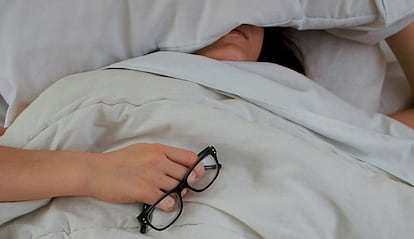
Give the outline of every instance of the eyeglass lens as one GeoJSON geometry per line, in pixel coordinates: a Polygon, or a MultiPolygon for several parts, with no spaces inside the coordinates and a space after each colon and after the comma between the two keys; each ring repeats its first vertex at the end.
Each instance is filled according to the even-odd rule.
{"type": "MultiPolygon", "coordinates": [[[[182,203],[180,195],[177,194],[177,192],[171,192],[163,197],[155,206],[151,212],[149,212],[148,217],[149,223],[154,227],[158,229],[162,229],[167,227],[177,219],[181,212],[182,208],[182,203]],[[162,204],[167,205],[170,210],[166,211],[156,208],[157,204],[162,204]]],[[[196,189],[194,190],[200,191],[204,190],[212,184],[218,174],[219,166],[217,162],[213,156],[207,155],[194,167],[193,171],[197,171],[199,177],[196,178],[194,182],[189,183],[187,177],[187,182],[191,189],[196,189]]]]}
{"type": "Polygon", "coordinates": [[[197,175],[197,177],[194,182],[191,182],[187,176],[187,182],[191,189],[194,189],[198,191],[201,191],[205,189],[209,186],[210,186],[217,176],[219,168],[217,161],[212,155],[208,155],[202,159],[194,168],[192,171],[197,175]]]}
{"type": "Polygon", "coordinates": [[[180,215],[180,211],[182,210],[182,203],[179,195],[178,194],[174,192],[164,196],[163,199],[157,204],[161,204],[168,205],[169,210],[167,211],[154,207],[152,211],[148,213],[148,219],[150,224],[154,227],[158,229],[162,229],[169,226],[172,222],[174,222],[179,215],[180,215]]]}

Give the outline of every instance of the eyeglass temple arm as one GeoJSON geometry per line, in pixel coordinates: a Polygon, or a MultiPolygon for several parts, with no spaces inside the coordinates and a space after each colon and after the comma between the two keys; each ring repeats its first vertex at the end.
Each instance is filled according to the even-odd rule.
{"type": "Polygon", "coordinates": [[[217,165],[219,169],[221,169],[222,165],[220,164],[216,165],[205,165],[204,168],[206,170],[212,170],[217,169],[217,165]]]}
{"type": "MultiPolygon", "coordinates": [[[[147,230],[147,226],[146,222],[141,222],[143,221],[139,220],[140,222],[140,232],[144,234],[145,234],[147,230]]],[[[150,205],[145,203],[144,202],[142,211],[145,211],[150,205]]],[[[145,217],[144,220],[146,221],[145,217]]]]}
{"type": "Polygon", "coordinates": [[[143,223],[141,223],[140,228],[140,233],[145,234],[147,229],[147,225],[143,223]]]}

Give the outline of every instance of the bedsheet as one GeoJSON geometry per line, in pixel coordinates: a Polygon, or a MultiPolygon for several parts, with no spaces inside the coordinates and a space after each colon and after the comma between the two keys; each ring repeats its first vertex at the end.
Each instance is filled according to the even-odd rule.
{"type": "Polygon", "coordinates": [[[162,143],[198,151],[206,145],[215,145],[223,168],[217,180],[207,192],[190,194],[185,200],[183,214],[175,224],[165,232],[150,232],[147,236],[141,235],[135,217],[141,209],[141,204],[116,205],[82,197],[63,197],[34,201],[0,204],[0,238],[11,238],[270,238],[411,238],[414,232],[414,200],[412,156],[413,131],[388,118],[358,110],[336,98],[308,79],[285,68],[265,63],[218,62],[204,57],[178,53],[161,52],[111,66],[107,69],[70,76],[62,79],[49,88],[23,112],[0,140],[2,145],[34,149],[42,148],[93,151],[97,152],[110,151],[134,143],[162,143]]]}
{"type": "Polygon", "coordinates": [[[114,64],[107,68],[118,68],[138,70],[175,77],[194,82],[231,95],[235,95],[266,109],[286,119],[317,133],[317,138],[334,146],[335,150],[344,151],[349,156],[370,163],[414,184],[414,180],[411,171],[414,167],[413,148],[414,131],[400,123],[381,114],[365,111],[355,107],[344,101],[303,75],[281,66],[265,63],[237,62],[222,62],[202,57],[187,54],[172,52],[158,52],[155,53],[114,64]]]}

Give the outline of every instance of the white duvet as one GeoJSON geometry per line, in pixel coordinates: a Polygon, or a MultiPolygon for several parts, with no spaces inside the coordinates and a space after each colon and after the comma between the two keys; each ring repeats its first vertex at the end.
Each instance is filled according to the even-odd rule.
{"type": "Polygon", "coordinates": [[[141,210],[141,204],[116,205],[81,197],[64,197],[46,200],[0,204],[0,238],[308,238],[411,238],[414,233],[414,160],[413,144],[414,134],[412,130],[386,117],[361,111],[340,100],[305,77],[282,67],[265,63],[220,62],[202,57],[180,53],[160,52],[114,65],[109,69],[69,76],[55,83],[28,107],[0,139],[0,144],[33,149],[41,148],[98,151],[109,151],[137,142],[156,142],[198,151],[208,144],[217,147],[219,161],[224,165],[218,179],[207,192],[192,194],[185,198],[184,212],[175,224],[164,232],[151,231],[146,235],[139,234],[139,225],[135,218],[141,210]]]}

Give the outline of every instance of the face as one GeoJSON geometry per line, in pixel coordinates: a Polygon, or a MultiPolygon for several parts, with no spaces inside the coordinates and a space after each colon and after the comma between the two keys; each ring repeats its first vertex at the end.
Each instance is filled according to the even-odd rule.
{"type": "Polygon", "coordinates": [[[241,25],[222,37],[218,40],[212,44],[195,52],[195,54],[202,55],[211,58],[219,60],[240,61],[257,61],[258,57],[259,57],[263,42],[264,32],[263,27],[258,27],[250,25],[241,25]]]}

